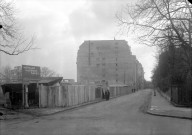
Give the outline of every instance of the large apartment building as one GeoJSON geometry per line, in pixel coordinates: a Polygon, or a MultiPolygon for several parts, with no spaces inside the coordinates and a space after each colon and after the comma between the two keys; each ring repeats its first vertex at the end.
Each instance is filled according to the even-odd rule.
{"type": "Polygon", "coordinates": [[[114,84],[120,84],[118,83],[129,85],[135,85],[142,82],[144,79],[144,74],[142,66],[137,60],[135,55],[132,55],[131,51],[129,46],[125,40],[93,40],[89,41],[84,41],[84,43],[79,47],[77,59],[77,81],[82,83],[93,82],[104,80],[114,84]]]}

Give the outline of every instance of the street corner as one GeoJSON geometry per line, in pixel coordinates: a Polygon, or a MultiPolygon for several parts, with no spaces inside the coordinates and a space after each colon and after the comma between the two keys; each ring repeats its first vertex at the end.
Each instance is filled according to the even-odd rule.
{"type": "Polygon", "coordinates": [[[183,119],[187,119],[192,120],[192,112],[188,112],[177,110],[165,110],[161,109],[156,106],[151,106],[146,112],[151,115],[153,115],[165,117],[170,117],[183,119]]]}
{"type": "Polygon", "coordinates": [[[173,106],[166,100],[162,97],[160,96],[158,92],[157,91],[155,96],[153,92],[151,92],[151,98],[150,103],[147,109],[146,113],[153,115],[159,116],[170,117],[185,119],[192,119],[192,109],[187,109],[175,107],[173,106]]]}
{"type": "Polygon", "coordinates": [[[147,111],[147,113],[152,114],[157,114],[155,115],[162,113],[163,111],[158,108],[158,106],[151,105],[151,107],[150,105],[147,111]]]}

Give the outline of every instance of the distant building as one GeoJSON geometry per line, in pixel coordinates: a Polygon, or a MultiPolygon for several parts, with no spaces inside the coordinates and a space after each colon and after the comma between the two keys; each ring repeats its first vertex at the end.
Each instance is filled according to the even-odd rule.
{"type": "Polygon", "coordinates": [[[1,73],[0,74],[0,84],[6,82],[6,80],[5,76],[1,73]]]}
{"type": "Polygon", "coordinates": [[[63,84],[71,84],[69,85],[74,84],[75,84],[75,80],[73,79],[64,79],[60,82],[63,84]]]}
{"type": "Polygon", "coordinates": [[[18,81],[22,80],[22,66],[15,66],[14,69],[11,70],[11,80],[14,81],[18,81]]]}
{"type": "Polygon", "coordinates": [[[111,83],[116,84],[120,84],[118,83],[129,85],[136,86],[136,83],[142,83],[144,79],[144,74],[142,66],[137,60],[135,55],[132,55],[131,51],[129,46],[125,40],[94,40],[90,41],[84,41],[84,42],[79,48],[77,58],[77,81],[83,83],[98,82],[96,81],[107,80],[111,85],[111,83]]]}

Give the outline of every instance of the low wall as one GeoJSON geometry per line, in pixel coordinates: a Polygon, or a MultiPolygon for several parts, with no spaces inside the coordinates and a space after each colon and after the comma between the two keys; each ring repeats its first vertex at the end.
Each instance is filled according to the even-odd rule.
{"type": "Polygon", "coordinates": [[[160,90],[158,90],[161,95],[170,102],[174,105],[177,106],[190,106],[191,108],[192,104],[192,94],[191,90],[187,90],[182,87],[172,87],[172,90],[170,89],[166,92],[165,93],[160,90]]]}
{"type": "Polygon", "coordinates": [[[160,90],[157,91],[162,95],[160,96],[162,96],[167,100],[170,102],[171,100],[171,90],[169,90],[165,93],[160,90]]]}
{"type": "MultiPolygon", "coordinates": [[[[39,88],[39,107],[61,107],[72,106],[81,104],[102,99],[102,90],[92,85],[74,85],[62,86],[58,86],[50,87],[41,85],[39,88]]],[[[115,97],[125,95],[131,93],[131,88],[130,88],[126,86],[112,86],[110,87],[109,88],[111,97],[115,97]]]]}

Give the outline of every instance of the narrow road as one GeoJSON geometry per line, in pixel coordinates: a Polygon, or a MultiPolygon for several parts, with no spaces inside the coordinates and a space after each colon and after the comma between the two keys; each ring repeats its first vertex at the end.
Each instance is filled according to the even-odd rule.
{"type": "Polygon", "coordinates": [[[46,116],[31,120],[27,121],[20,122],[18,121],[14,123],[1,121],[0,134],[3,135],[50,135],[104,135],[166,135],[191,135],[192,131],[192,120],[187,120],[174,118],[155,116],[143,113],[141,109],[149,94],[150,94],[150,90],[144,90],[135,93],[117,98],[107,101],[102,102],[92,105],[87,106],[76,110],[58,113],[54,115],[46,116]]]}

